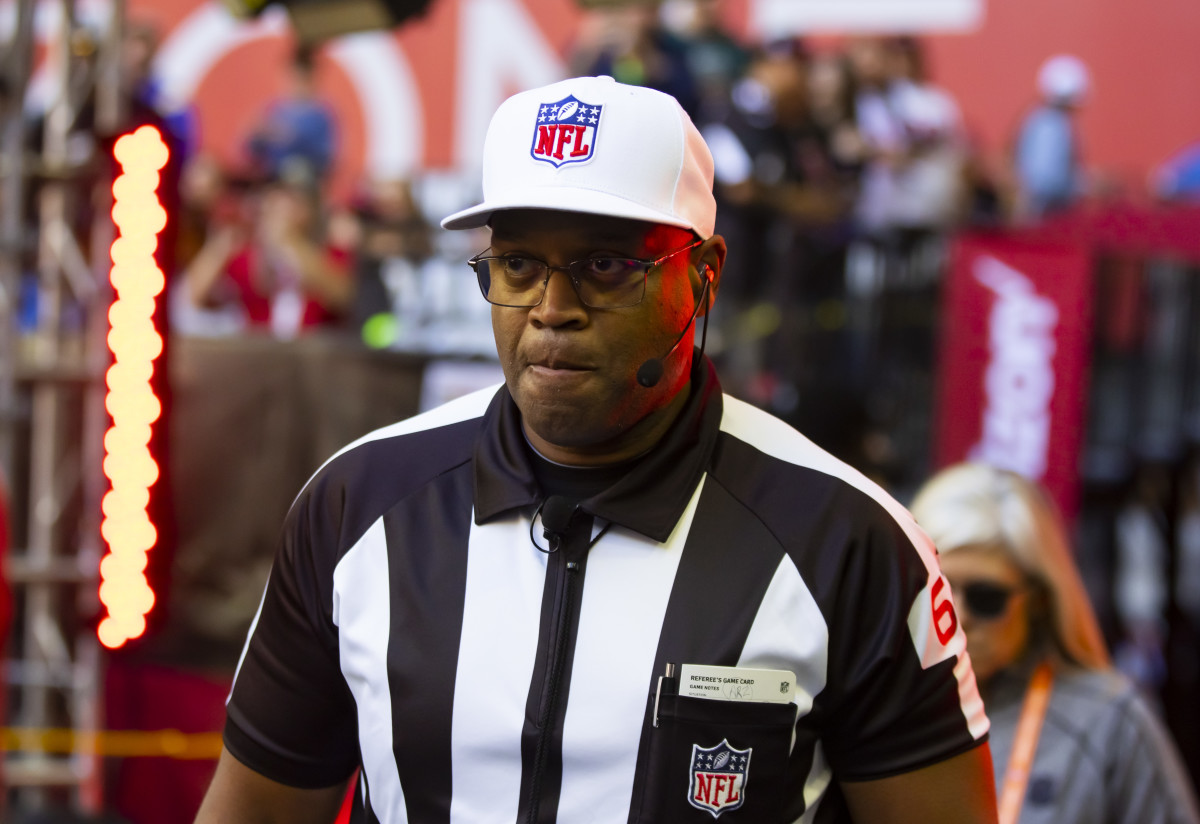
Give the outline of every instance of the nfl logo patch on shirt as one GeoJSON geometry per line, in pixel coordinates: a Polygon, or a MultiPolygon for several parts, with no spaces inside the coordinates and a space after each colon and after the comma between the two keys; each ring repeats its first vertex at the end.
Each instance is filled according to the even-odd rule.
{"type": "Polygon", "coordinates": [[[584,162],[593,157],[598,126],[603,106],[594,106],[579,100],[572,95],[556,102],[540,104],[538,111],[530,154],[534,159],[550,163],[557,168],[567,164],[584,162]]]}
{"type": "Polygon", "coordinates": [[[715,819],[724,812],[736,809],[744,803],[746,782],[752,749],[739,750],[731,747],[726,739],[712,748],[703,748],[694,743],[691,762],[691,776],[688,801],[692,806],[710,812],[715,819]]]}

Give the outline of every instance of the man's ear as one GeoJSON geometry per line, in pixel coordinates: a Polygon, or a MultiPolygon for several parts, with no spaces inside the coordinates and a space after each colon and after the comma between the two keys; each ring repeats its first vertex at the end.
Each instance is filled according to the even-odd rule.
{"type": "Polygon", "coordinates": [[[701,254],[697,266],[698,278],[696,284],[696,292],[697,300],[703,299],[706,305],[701,307],[699,314],[704,315],[710,310],[715,301],[719,286],[721,273],[726,255],[726,247],[724,239],[719,235],[714,235],[701,245],[701,254]],[[707,298],[702,298],[705,282],[709,283],[707,298]]]}

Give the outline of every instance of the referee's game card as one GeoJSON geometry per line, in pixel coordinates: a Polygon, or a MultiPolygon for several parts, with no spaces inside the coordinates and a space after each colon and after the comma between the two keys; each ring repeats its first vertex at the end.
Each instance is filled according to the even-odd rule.
{"type": "Polygon", "coordinates": [[[778,703],[789,703],[793,701],[795,690],[795,674],[789,671],[781,670],[684,664],[680,668],[678,695],[718,700],[778,703]]]}

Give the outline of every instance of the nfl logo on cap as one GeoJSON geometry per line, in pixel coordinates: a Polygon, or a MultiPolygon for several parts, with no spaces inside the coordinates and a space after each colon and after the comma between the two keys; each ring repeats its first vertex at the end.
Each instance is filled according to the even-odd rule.
{"type": "Polygon", "coordinates": [[[560,100],[541,104],[538,109],[530,153],[534,159],[546,162],[558,167],[572,163],[583,163],[594,155],[596,136],[603,106],[588,104],[570,95],[560,100]]]}

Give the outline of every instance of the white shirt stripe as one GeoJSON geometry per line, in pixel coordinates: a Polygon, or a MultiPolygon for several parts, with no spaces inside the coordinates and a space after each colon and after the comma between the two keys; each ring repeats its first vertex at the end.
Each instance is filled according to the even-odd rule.
{"type": "MultiPolygon", "coordinates": [[[[811,711],[816,697],[827,684],[829,631],[819,607],[791,558],[784,555],[764,596],[747,637],[738,665],[742,667],[793,670],[795,677],[795,698],[797,719],[811,711]],[[804,668],[797,668],[796,662],[804,662],[804,668]]],[[[818,745],[811,768],[805,779],[805,799],[807,807],[811,807],[828,785],[832,774],[818,745]]],[[[790,747],[795,747],[795,729],[790,747]]]]}
{"type": "Polygon", "coordinates": [[[819,607],[790,557],[784,555],[758,609],[737,666],[757,668],[795,670],[797,661],[805,662],[805,669],[795,672],[795,698],[798,717],[811,711],[815,697],[825,688],[827,678],[829,631],[819,607]]]}
{"type": "Polygon", "coordinates": [[[384,523],[380,517],[339,562],[334,571],[332,621],[338,627],[340,666],[356,702],[363,765],[370,791],[372,809],[381,820],[394,824],[406,824],[408,817],[393,751],[393,724],[387,665],[388,632],[379,632],[379,627],[390,627],[389,566],[384,523]]]}
{"type": "Polygon", "coordinates": [[[515,516],[479,525],[472,523],[467,562],[465,603],[455,685],[451,738],[453,794],[450,819],[453,824],[510,824],[516,819],[521,781],[521,733],[537,650],[542,599],[548,556],[531,546],[528,518],[515,516]]]}

